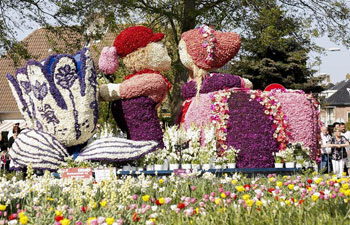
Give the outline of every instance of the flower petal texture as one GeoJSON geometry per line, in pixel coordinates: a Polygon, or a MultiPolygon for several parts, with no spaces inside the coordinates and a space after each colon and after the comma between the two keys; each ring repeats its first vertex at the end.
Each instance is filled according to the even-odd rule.
{"type": "Polygon", "coordinates": [[[135,160],[156,149],[158,145],[158,143],[154,141],[138,141],[128,140],[123,138],[111,137],[106,138],[102,138],[97,140],[86,146],[76,160],[81,161],[85,160],[98,161],[96,160],[103,161],[126,161],[135,160]]]}
{"type": "Polygon", "coordinates": [[[15,141],[9,154],[13,162],[12,169],[19,169],[27,167],[27,165],[31,164],[33,169],[49,170],[52,171],[57,170],[60,164],[64,162],[64,158],[69,155],[65,147],[53,136],[48,133],[36,130],[30,129],[25,129],[20,133],[18,137],[15,141]]]}
{"type": "Polygon", "coordinates": [[[25,67],[17,70],[16,76],[7,75],[8,80],[17,104],[27,123],[28,127],[51,134],[67,147],[73,146],[84,143],[92,136],[95,129],[98,117],[98,101],[97,103],[98,91],[96,77],[96,71],[89,50],[85,48],[73,55],[62,54],[56,55],[52,55],[41,62],[32,60],[28,61],[25,67]]]}

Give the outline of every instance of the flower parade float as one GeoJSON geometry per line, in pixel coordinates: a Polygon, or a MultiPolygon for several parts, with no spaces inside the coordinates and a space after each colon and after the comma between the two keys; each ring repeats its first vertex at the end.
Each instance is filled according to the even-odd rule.
{"type": "Polygon", "coordinates": [[[301,142],[311,150],[310,158],[315,160],[318,150],[318,139],[319,129],[317,103],[312,97],[301,91],[274,88],[270,91],[252,90],[252,85],[250,81],[235,75],[212,72],[223,66],[236,55],[240,47],[240,38],[236,33],[215,31],[212,27],[204,25],[194,29],[190,30],[182,34],[179,46],[180,58],[183,64],[190,72],[190,80],[183,86],[182,95],[185,100],[178,121],[186,130],[194,124],[200,128],[209,124],[215,125],[218,144],[218,156],[225,155],[225,151],[231,147],[240,150],[237,159],[237,168],[271,168],[274,164],[273,154],[279,151],[284,151],[289,143],[301,142]]]}
{"type": "Polygon", "coordinates": [[[60,164],[64,162],[66,157],[71,155],[78,160],[88,159],[92,156],[102,161],[121,161],[137,159],[148,152],[155,149],[158,143],[150,141],[135,141],[112,137],[98,140],[87,145],[87,141],[93,136],[98,118],[98,102],[99,92],[94,64],[88,49],[85,48],[74,55],[61,54],[57,55],[52,55],[40,62],[32,60],[28,61],[25,67],[17,70],[16,76],[7,75],[10,86],[19,108],[27,124],[27,129],[23,130],[15,141],[9,154],[11,158],[11,168],[18,170],[26,168],[30,163],[33,169],[52,170],[57,170],[60,164]]]}

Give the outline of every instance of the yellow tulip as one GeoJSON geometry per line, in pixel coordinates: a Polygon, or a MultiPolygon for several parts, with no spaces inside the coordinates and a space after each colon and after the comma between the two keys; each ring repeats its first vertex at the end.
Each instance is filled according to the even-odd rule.
{"type": "Polygon", "coordinates": [[[104,200],[100,202],[101,207],[105,207],[107,205],[107,201],[104,200]]]}
{"type": "Polygon", "coordinates": [[[290,206],[291,205],[291,201],[290,200],[286,200],[285,202],[287,206],[290,206]]]}
{"type": "Polygon", "coordinates": [[[21,224],[27,224],[28,222],[28,217],[27,216],[24,216],[20,217],[20,221],[19,219],[20,223],[21,224]]]}
{"type": "Polygon", "coordinates": [[[219,205],[221,203],[221,199],[220,198],[216,198],[215,200],[215,204],[219,205]]]}
{"type": "Polygon", "coordinates": [[[263,206],[263,202],[259,200],[256,201],[256,206],[260,207],[263,206]]]}
{"type": "Polygon", "coordinates": [[[70,220],[65,218],[66,219],[64,219],[60,221],[61,225],[70,225],[70,220]]]}
{"type": "Polygon", "coordinates": [[[63,212],[62,214],[62,211],[58,210],[55,210],[55,215],[58,216],[62,216],[63,212]]]}
{"type": "Polygon", "coordinates": [[[163,197],[159,199],[159,203],[164,204],[165,202],[165,201],[164,197],[163,197]]]}
{"type": "Polygon", "coordinates": [[[159,179],[159,183],[162,184],[164,183],[164,179],[159,179]]]}
{"type": "Polygon", "coordinates": [[[221,193],[221,198],[223,198],[223,199],[227,197],[225,193],[221,193]]]}
{"type": "Polygon", "coordinates": [[[253,205],[254,201],[250,199],[248,200],[246,200],[246,204],[250,207],[253,205]]]}
{"type": "Polygon", "coordinates": [[[145,202],[149,201],[150,197],[149,195],[144,195],[143,197],[142,195],[142,200],[145,202]]]}
{"type": "Polygon", "coordinates": [[[291,191],[292,190],[294,189],[294,185],[293,184],[289,184],[288,187],[291,191]]]}
{"type": "Polygon", "coordinates": [[[244,194],[242,198],[245,200],[248,200],[250,197],[250,195],[248,194],[245,195],[244,194]]]}
{"type": "Polygon", "coordinates": [[[277,185],[277,186],[281,187],[283,184],[283,182],[280,182],[280,181],[276,183],[277,185]]]}
{"type": "Polygon", "coordinates": [[[317,201],[318,199],[318,195],[312,195],[311,197],[312,201],[317,201]]]}
{"type": "Polygon", "coordinates": [[[115,221],[113,217],[110,217],[106,218],[106,221],[107,225],[112,225],[114,222],[115,221]]]}
{"type": "Polygon", "coordinates": [[[242,192],[246,189],[242,186],[237,186],[235,187],[238,192],[242,192]]]}
{"type": "Polygon", "coordinates": [[[5,205],[0,205],[0,211],[5,211],[7,206],[5,205]]]}

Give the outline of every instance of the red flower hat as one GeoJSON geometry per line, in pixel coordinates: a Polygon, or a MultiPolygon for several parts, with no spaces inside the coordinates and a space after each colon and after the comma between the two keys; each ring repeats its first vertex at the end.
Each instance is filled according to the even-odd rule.
{"type": "Polygon", "coordinates": [[[235,56],[240,48],[241,42],[239,35],[233,32],[224,32],[216,31],[212,28],[204,25],[197,28],[184,32],[181,36],[185,43],[188,54],[190,55],[193,61],[198,67],[206,70],[215,68],[219,68],[223,66],[230,60],[235,56]]]}
{"type": "Polygon", "coordinates": [[[142,26],[134,26],[126,29],[121,32],[116,38],[113,45],[116,47],[118,56],[123,57],[135,51],[140,48],[144,47],[151,42],[157,42],[163,39],[165,34],[161,33],[153,33],[153,30],[149,28],[142,26]]]}

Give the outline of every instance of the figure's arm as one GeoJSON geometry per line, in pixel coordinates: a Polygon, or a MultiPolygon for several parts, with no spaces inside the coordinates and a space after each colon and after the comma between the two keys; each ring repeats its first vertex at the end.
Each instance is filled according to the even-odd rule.
{"type": "Polygon", "coordinates": [[[168,86],[164,78],[160,74],[152,73],[144,74],[135,76],[121,83],[119,88],[120,94],[121,99],[128,99],[137,97],[141,96],[145,96],[149,97],[158,103],[162,101],[166,94],[168,90],[168,86]]]}

